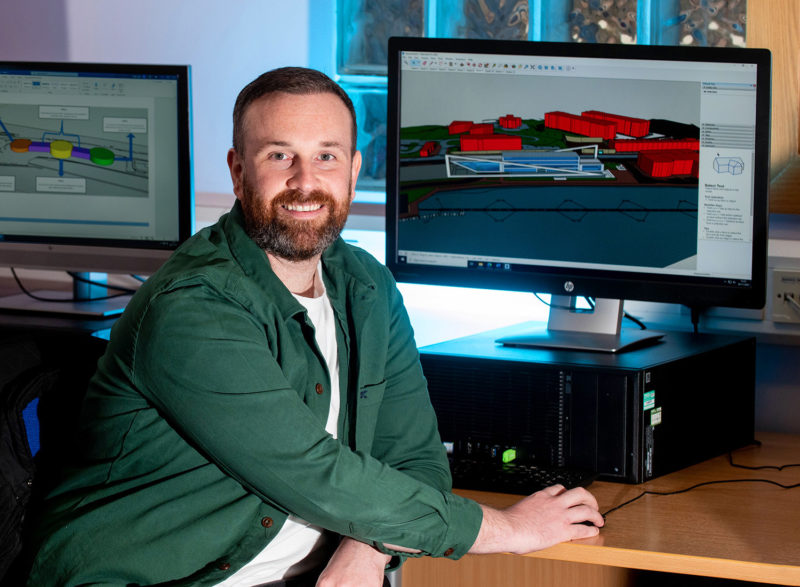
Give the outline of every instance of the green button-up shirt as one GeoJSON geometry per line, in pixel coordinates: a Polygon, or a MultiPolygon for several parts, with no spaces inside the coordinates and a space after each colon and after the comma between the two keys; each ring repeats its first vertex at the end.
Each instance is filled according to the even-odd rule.
{"type": "Polygon", "coordinates": [[[274,537],[290,513],[329,530],[370,543],[403,545],[433,556],[461,557],[475,540],[483,516],[478,505],[451,493],[449,470],[421,369],[410,323],[390,272],[365,252],[338,240],[322,255],[323,279],[335,314],[339,352],[341,403],[337,441],[324,428],[330,403],[330,377],[305,311],[271,270],[267,257],[244,232],[238,202],[231,212],[187,241],[135,296],[112,331],[108,348],[90,385],[83,408],[79,453],[60,486],[48,499],[40,534],[42,543],[30,579],[30,585],[125,584],[216,584],[247,563],[274,537]]]}

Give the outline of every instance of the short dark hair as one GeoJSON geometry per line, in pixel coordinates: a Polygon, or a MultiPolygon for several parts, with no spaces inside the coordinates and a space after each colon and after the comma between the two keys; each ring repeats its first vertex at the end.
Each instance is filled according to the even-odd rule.
{"type": "Polygon", "coordinates": [[[264,73],[244,87],[238,95],[233,112],[233,147],[238,154],[243,155],[244,149],[244,114],[252,102],[266,95],[279,92],[300,95],[331,93],[340,98],[350,113],[352,121],[352,153],[356,152],[357,127],[355,110],[352,101],[344,90],[335,82],[325,74],[316,70],[300,67],[282,67],[264,73]]]}

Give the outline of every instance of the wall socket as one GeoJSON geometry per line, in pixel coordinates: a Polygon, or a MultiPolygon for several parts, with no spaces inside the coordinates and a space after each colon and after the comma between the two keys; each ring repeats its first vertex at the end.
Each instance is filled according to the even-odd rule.
{"type": "Polygon", "coordinates": [[[796,323],[800,324],[800,271],[786,270],[773,270],[772,275],[772,291],[773,295],[772,304],[772,320],[775,322],[786,323],[796,323]]]}

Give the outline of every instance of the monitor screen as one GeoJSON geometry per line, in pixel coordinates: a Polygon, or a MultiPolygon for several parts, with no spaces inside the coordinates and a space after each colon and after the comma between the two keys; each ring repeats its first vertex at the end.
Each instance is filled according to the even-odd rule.
{"type": "Polygon", "coordinates": [[[190,74],[189,66],[0,62],[0,266],[149,274],[192,232],[193,210],[191,155],[190,74]]]}
{"type": "Polygon", "coordinates": [[[405,38],[392,38],[389,45],[389,106],[387,186],[387,264],[400,281],[602,298],[673,302],[696,308],[715,306],[762,307],[765,301],[770,85],[770,55],[766,50],[405,38]]]}

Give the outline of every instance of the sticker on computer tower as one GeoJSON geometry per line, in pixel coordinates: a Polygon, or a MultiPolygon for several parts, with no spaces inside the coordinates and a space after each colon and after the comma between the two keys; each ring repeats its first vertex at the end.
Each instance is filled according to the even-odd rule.
{"type": "Polygon", "coordinates": [[[655,408],[655,391],[653,390],[644,393],[643,400],[643,411],[646,411],[655,408]]]}
{"type": "Polygon", "coordinates": [[[662,408],[660,407],[652,410],[650,414],[650,425],[655,426],[660,424],[662,420],[662,408]]]}

